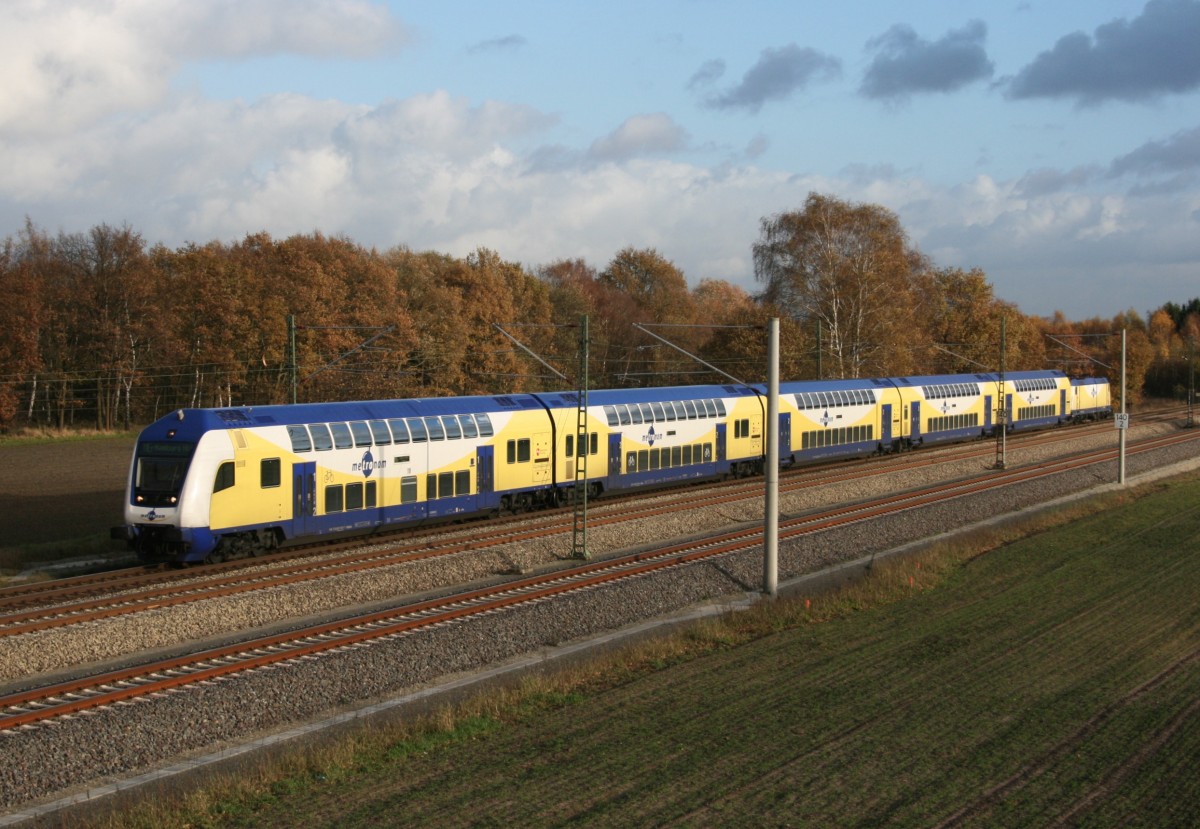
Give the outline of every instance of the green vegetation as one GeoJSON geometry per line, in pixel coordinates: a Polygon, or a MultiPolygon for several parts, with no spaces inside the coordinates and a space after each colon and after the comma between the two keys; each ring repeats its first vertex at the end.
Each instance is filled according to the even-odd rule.
{"type": "Polygon", "coordinates": [[[364,731],[197,792],[180,804],[146,805],[107,826],[239,827],[425,825],[605,825],[1046,826],[1061,818],[1096,827],[1200,824],[1200,778],[1193,767],[1200,741],[1200,477],[1098,498],[1040,520],[1042,527],[997,530],[876,567],[872,577],[835,595],[766,603],[514,690],[490,693],[424,722],[364,731]]]}

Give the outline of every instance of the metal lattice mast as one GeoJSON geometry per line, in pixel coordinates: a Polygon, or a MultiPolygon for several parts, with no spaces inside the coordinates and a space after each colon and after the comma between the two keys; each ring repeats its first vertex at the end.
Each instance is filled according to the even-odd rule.
{"type": "Polygon", "coordinates": [[[575,446],[574,514],[572,556],[578,559],[590,559],[587,546],[588,464],[590,445],[588,422],[588,373],[589,349],[588,316],[582,315],[580,319],[578,386],[578,401],[575,446]]]}
{"type": "Polygon", "coordinates": [[[1008,419],[1007,397],[1005,391],[1006,339],[1006,317],[1001,317],[1000,356],[998,391],[997,421],[996,426],[997,435],[996,456],[994,469],[1006,469],[1006,438],[1008,419]]]}

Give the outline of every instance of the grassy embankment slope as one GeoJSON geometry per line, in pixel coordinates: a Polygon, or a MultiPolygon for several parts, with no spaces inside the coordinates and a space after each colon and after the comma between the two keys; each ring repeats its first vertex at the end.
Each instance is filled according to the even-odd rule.
{"type": "Polygon", "coordinates": [[[1103,827],[1200,825],[1200,568],[1200,478],[1150,486],[1142,498],[1114,494],[1077,509],[1088,517],[1012,543],[997,534],[880,567],[871,580],[837,596],[766,605],[505,695],[493,693],[423,729],[404,726],[367,732],[193,795],[181,812],[162,804],[123,817],[120,825],[190,826],[583,825],[1044,826],[1062,820],[1103,827]]]}

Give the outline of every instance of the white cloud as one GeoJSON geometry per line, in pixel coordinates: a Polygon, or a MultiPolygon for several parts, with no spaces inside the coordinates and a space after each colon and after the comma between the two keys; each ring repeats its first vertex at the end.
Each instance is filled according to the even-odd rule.
{"type": "Polygon", "coordinates": [[[73,130],[115,114],[140,112],[165,100],[180,62],[186,59],[222,58],[289,53],[322,57],[367,55],[403,41],[404,32],[383,7],[361,0],[204,0],[119,0],[83,4],[66,0],[8,0],[0,38],[0,136],[51,135],[73,130]]]}
{"type": "Polygon", "coordinates": [[[602,161],[627,159],[642,155],[677,151],[686,147],[688,140],[687,133],[665,113],[638,114],[629,118],[614,131],[594,142],[588,152],[589,157],[602,161]]]}
{"type": "MultiPolygon", "coordinates": [[[[331,49],[343,55],[379,49],[401,36],[399,25],[364,0],[330,2],[117,0],[104,4],[15,3],[0,34],[0,154],[21,163],[0,166],[0,233],[17,233],[27,216],[53,233],[126,222],[152,243],[231,241],[261,230],[278,237],[319,230],[382,248],[401,244],[463,256],[482,244],[529,266],[578,256],[601,268],[623,246],[653,247],[680,266],[693,284],[704,278],[724,279],[755,292],[751,251],[762,217],[801,207],[810,190],[886,206],[897,213],[913,241],[939,264],[983,268],[1000,295],[1032,314],[1059,308],[1076,317],[1126,307],[1150,285],[1161,291],[1144,302],[1185,301],[1194,295],[1194,263],[1200,260],[1200,195],[1165,187],[1119,192],[1130,180],[1103,176],[1101,166],[1064,170],[1042,169],[1010,179],[984,175],[951,187],[885,164],[852,164],[835,178],[789,174],[756,166],[773,140],[755,133],[738,166],[725,157],[714,167],[680,161],[681,150],[702,157],[682,125],[665,112],[635,114],[607,134],[571,147],[557,144],[559,117],[529,106],[499,101],[476,102],[441,90],[365,106],[286,93],[251,101],[217,101],[168,89],[179,62],[190,57],[331,49]],[[295,18],[232,37],[239,19],[275,10],[271,18],[295,18]],[[1082,267],[1091,282],[1084,292],[1054,276],[1082,267]],[[320,28],[339,29],[328,41],[315,37],[320,28]]],[[[1190,133],[1123,156],[1140,183],[1151,172],[1191,171],[1176,151],[1191,147],[1190,133]]]]}

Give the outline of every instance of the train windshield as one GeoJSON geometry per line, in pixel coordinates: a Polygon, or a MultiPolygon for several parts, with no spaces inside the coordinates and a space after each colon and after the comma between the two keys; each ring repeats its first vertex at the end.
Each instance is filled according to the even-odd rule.
{"type": "Polygon", "coordinates": [[[134,477],[133,502],[139,506],[174,506],[178,500],[183,483],[196,443],[177,442],[147,441],[139,445],[134,477]]]}

